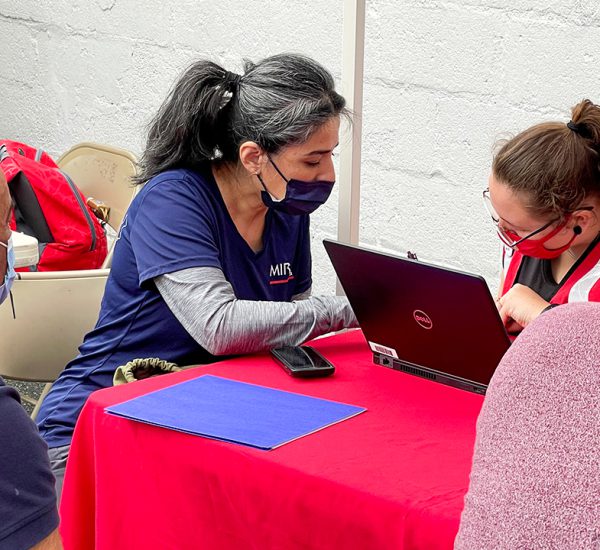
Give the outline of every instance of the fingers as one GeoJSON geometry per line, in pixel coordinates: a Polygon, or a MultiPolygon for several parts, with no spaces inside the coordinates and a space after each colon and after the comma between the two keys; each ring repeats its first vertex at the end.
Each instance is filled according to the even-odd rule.
{"type": "Polygon", "coordinates": [[[512,312],[509,308],[510,302],[509,300],[508,304],[501,298],[496,300],[496,304],[499,309],[499,313],[502,321],[508,333],[516,333],[520,332],[524,327],[512,317],[512,312]]]}
{"type": "Polygon", "coordinates": [[[506,326],[507,321],[510,317],[506,307],[505,307],[503,298],[500,298],[496,300],[496,305],[498,309],[498,311],[504,325],[505,323],[506,326]]]}
{"type": "Polygon", "coordinates": [[[508,322],[505,325],[506,331],[510,334],[517,334],[522,331],[524,327],[520,324],[514,320],[509,318],[508,322]]]}

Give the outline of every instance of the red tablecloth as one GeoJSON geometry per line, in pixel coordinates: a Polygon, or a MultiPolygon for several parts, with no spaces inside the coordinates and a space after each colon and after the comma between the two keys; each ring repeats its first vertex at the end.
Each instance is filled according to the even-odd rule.
{"type": "Polygon", "coordinates": [[[62,530],[66,550],[117,549],[375,549],[451,549],[457,531],[471,463],[476,421],[483,397],[372,364],[370,352],[359,330],[313,342],[337,367],[334,377],[306,381],[288,376],[267,354],[240,358],[100,391],[90,397],[81,414],[73,440],[61,506],[62,530]],[[270,451],[263,451],[159,428],[106,414],[104,407],[206,373],[367,407],[365,413],[270,451]]]}

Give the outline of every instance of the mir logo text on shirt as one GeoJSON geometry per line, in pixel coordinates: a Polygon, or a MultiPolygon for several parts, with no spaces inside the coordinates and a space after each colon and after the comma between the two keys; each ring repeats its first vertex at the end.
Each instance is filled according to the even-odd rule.
{"type": "Polygon", "coordinates": [[[291,265],[288,261],[283,263],[280,263],[271,265],[269,274],[270,280],[269,284],[273,285],[276,284],[283,284],[288,282],[294,279],[294,276],[292,272],[291,265]]]}

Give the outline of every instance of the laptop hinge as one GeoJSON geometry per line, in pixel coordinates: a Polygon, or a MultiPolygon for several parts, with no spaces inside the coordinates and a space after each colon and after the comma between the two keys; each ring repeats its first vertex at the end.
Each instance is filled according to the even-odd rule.
{"type": "Polygon", "coordinates": [[[373,360],[376,364],[434,381],[468,391],[481,394],[485,394],[487,386],[439,372],[432,369],[429,369],[379,353],[373,353],[373,360]]]}

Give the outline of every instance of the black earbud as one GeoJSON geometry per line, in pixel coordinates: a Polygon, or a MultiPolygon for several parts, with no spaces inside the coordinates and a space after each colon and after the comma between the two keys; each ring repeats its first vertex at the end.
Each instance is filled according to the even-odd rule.
{"type": "Polygon", "coordinates": [[[575,235],[580,235],[582,232],[582,228],[578,225],[577,225],[573,227],[573,231],[575,235]]]}

